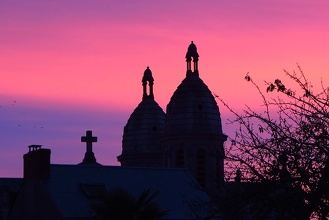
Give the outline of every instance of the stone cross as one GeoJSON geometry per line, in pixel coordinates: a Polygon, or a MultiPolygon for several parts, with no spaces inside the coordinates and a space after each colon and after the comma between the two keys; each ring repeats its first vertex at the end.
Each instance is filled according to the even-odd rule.
{"type": "Polygon", "coordinates": [[[93,137],[92,135],[92,131],[88,130],[87,132],[86,130],[86,136],[82,136],[81,138],[81,142],[86,142],[86,151],[88,152],[92,152],[92,144],[93,142],[97,142],[97,137],[93,137]]]}
{"type": "Polygon", "coordinates": [[[83,160],[83,164],[91,164],[96,163],[96,159],[92,150],[92,144],[93,142],[97,142],[97,137],[93,137],[92,135],[92,131],[88,130],[87,132],[86,130],[86,136],[82,136],[81,138],[81,142],[86,142],[86,151],[85,156],[83,160]]]}

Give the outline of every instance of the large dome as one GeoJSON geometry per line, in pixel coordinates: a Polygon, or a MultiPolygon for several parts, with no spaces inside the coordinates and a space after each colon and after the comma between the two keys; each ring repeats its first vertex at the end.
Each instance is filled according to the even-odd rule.
{"type": "Polygon", "coordinates": [[[222,134],[221,120],[218,106],[213,96],[205,83],[200,79],[198,74],[190,72],[178,87],[171,98],[167,108],[165,135],[198,134],[211,134],[218,135],[222,134]]]}
{"type": "Polygon", "coordinates": [[[167,167],[172,167],[187,168],[196,179],[202,188],[211,195],[219,195],[224,179],[224,142],[227,136],[222,133],[221,121],[219,109],[214,97],[204,82],[200,79],[198,67],[199,55],[196,47],[192,40],[185,57],[186,59],[186,77],[173,94],[170,101],[167,105],[165,127],[165,133],[161,141],[164,154],[164,165],[167,167]]]}

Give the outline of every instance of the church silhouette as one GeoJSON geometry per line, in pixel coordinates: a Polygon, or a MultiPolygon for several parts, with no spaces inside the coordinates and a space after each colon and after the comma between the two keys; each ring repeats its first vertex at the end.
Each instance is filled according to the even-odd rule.
{"type": "MultiPolygon", "coordinates": [[[[98,163],[92,149],[92,144],[97,142],[97,137],[93,136],[92,131],[86,131],[86,135],[81,137],[81,142],[86,142],[86,150],[83,160],[77,165],[51,164],[50,159],[51,150],[43,148],[39,145],[31,145],[28,152],[24,156],[24,175],[23,179],[0,178],[0,195],[2,203],[0,207],[0,218],[4,219],[7,212],[9,220],[24,219],[97,219],[97,213],[91,207],[100,195],[119,187],[136,196],[146,190],[159,193],[155,201],[167,214],[163,219],[276,219],[276,212],[270,204],[264,203],[264,198],[275,199],[286,192],[275,188],[259,194],[259,189],[265,186],[261,183],[253,183],[241,182],[237,175],[234,182],[224,182],[224,146],[227,136],[223,133],[219,108],[214,97],[208,87],[201,79],[199,69],[199,56],[196,45],[192,41],[187,50],[185,58],[186,64],[186,70],[185,77],[174,92],[164,112],[155,100],[154,81],[151,69],[147,67],[142,77],[141,101],[133,111],[123,129],[122,152],[116,157],[122,166],[106,166],[98,163]]],[[[291,213],[287,213],[290,219],[295,219],[291,213]]]]}
{"type": "Polygon", "coordinates": [[[153,85],[154,80],[149,66],[145,71],[142,79],[143,91],[142,100],[131,115],[124,129],[122,145],[122,154],[117,157],[122,166],[145,167],[186,168],[192,174],[199,184],[209,195],[214,196],[220,193],[224,180],[224,151],[223,144],[227,137],[223,134],[219,109],[213,95],[206,85],[199,76],[199,71],[198,66],[199,56],[196,45],[192,41],[188,48],[186,55],[186,76],[173,94],[167,106],[166,114],[160,107],[154,99],[153,85]]]}
{"type": "MultiPolygon", "coordinates": [[[[280,199],[280,196],[290,192],[274,187],[266,188],[266,184],[258,183],[241,182],[238,171],[234,182],[224,182],[224,143],[228,137],[222,131],[220,111],[213,95],[201,78],[198,66],[199,56],[196,45],[192,41],[187,50],[185,58],[186,64],[186,72],[185,77],[174,92],[164,112],[155,100],[154,87],[154,80],[151,69],[147,67],[142,77],[141,101],[131,114],[123,130],[122,147],[122,153],[116,157],[122,166],[109,166],[98,163],[92,148],[97,139],[90,131],[86,131],[86,135],[81,137],[81,142],[86,143],[86,151],[83,159],[78,165],[50,164],[51,150],[43,148],[39,145],[31,145],[28,152],[24,156],[24,178],[0,178],[0,219],[16,220],[21,219],[29,220],[36,219],[59,220],[84,220],[99,219],[97,211],[93,207],[100,197],[119,187],[134,196],[140,195],[146,190],[157,194],[155,201],[161,210],[166,210],[166,216],[160,219],[182,220],[186,219],[277,219],[277,211],[268,201],[280,199]]],[[[286,207],[288,212],[283,215],[289,219],[298,219],[290,208],[286,207]]]]}

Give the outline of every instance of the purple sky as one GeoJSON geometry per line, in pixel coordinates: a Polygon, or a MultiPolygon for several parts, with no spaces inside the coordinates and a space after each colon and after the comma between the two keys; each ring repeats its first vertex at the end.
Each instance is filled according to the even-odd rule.
{"type": "MultiPolygon", "coordinates": [[[[88,130],[92,130],[99,142],[94,145],[94,153],[101,164],[118,164],[115,157],[120,154],[123,127],[142,96],[141,78],[146,67],[150,66],[155,79],[155,98],[164,109],[175,89],[183,79],[185,74],[185,52],[191,40],[196,43],[200,56],[200,76],[211,90],[220,96],[236,109],[242,109],[246,103],[257,108],[259,104],[255,91],[243,79],[246,72],[250,72],[255,80],[263,85],[262,81],[284,76],[282,69],[295,70],[298,62],[314,84],[319,87],[321,79],[326,83],[329,79],[329,22],[329,2],[325,0],[314,1],[302,0],[282,0],[186,1],[163,0],[119,1],[64,0],[49,1],[37,0],[26,1],[19,0],[0,0],[0,148],[0,176],[22,176],[22,157],[27,151],[27,145],[40,144],[52,150],[52,163],[75,164],[81,162],[85,151],[85,144],[80,142],[80,137],[88,130]]],[[[230,134],[234,129],[225,124],[229,114],[223,106],[219,105],[221,110],[224,132],[230,134]]]]}

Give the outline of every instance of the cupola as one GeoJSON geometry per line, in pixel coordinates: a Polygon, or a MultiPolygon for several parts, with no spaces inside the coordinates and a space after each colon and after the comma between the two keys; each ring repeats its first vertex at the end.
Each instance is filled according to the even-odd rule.
{"type": "Polygon", "coordinates": [[[154,79],[152,75],[152,73],[148,66],[147,68],[144,72],[143,79],[142,77],[143,93],[143,100],[148,99],[154,99],[153,89],[154,79]]]}
{"type": "Polygon", "coordinates": [[[199,54],[198,54],[196,45],[195,45],[192,40],[191,43],[188,48],[185,58],[186,58],[187,67],[187,71],[186,74],[194,74],[198,75],[199,74],[198,70],[198,66],[199,54]],[[190,62],[193,62],[193,70],[192,67],[192,63],[190,62]]]}

